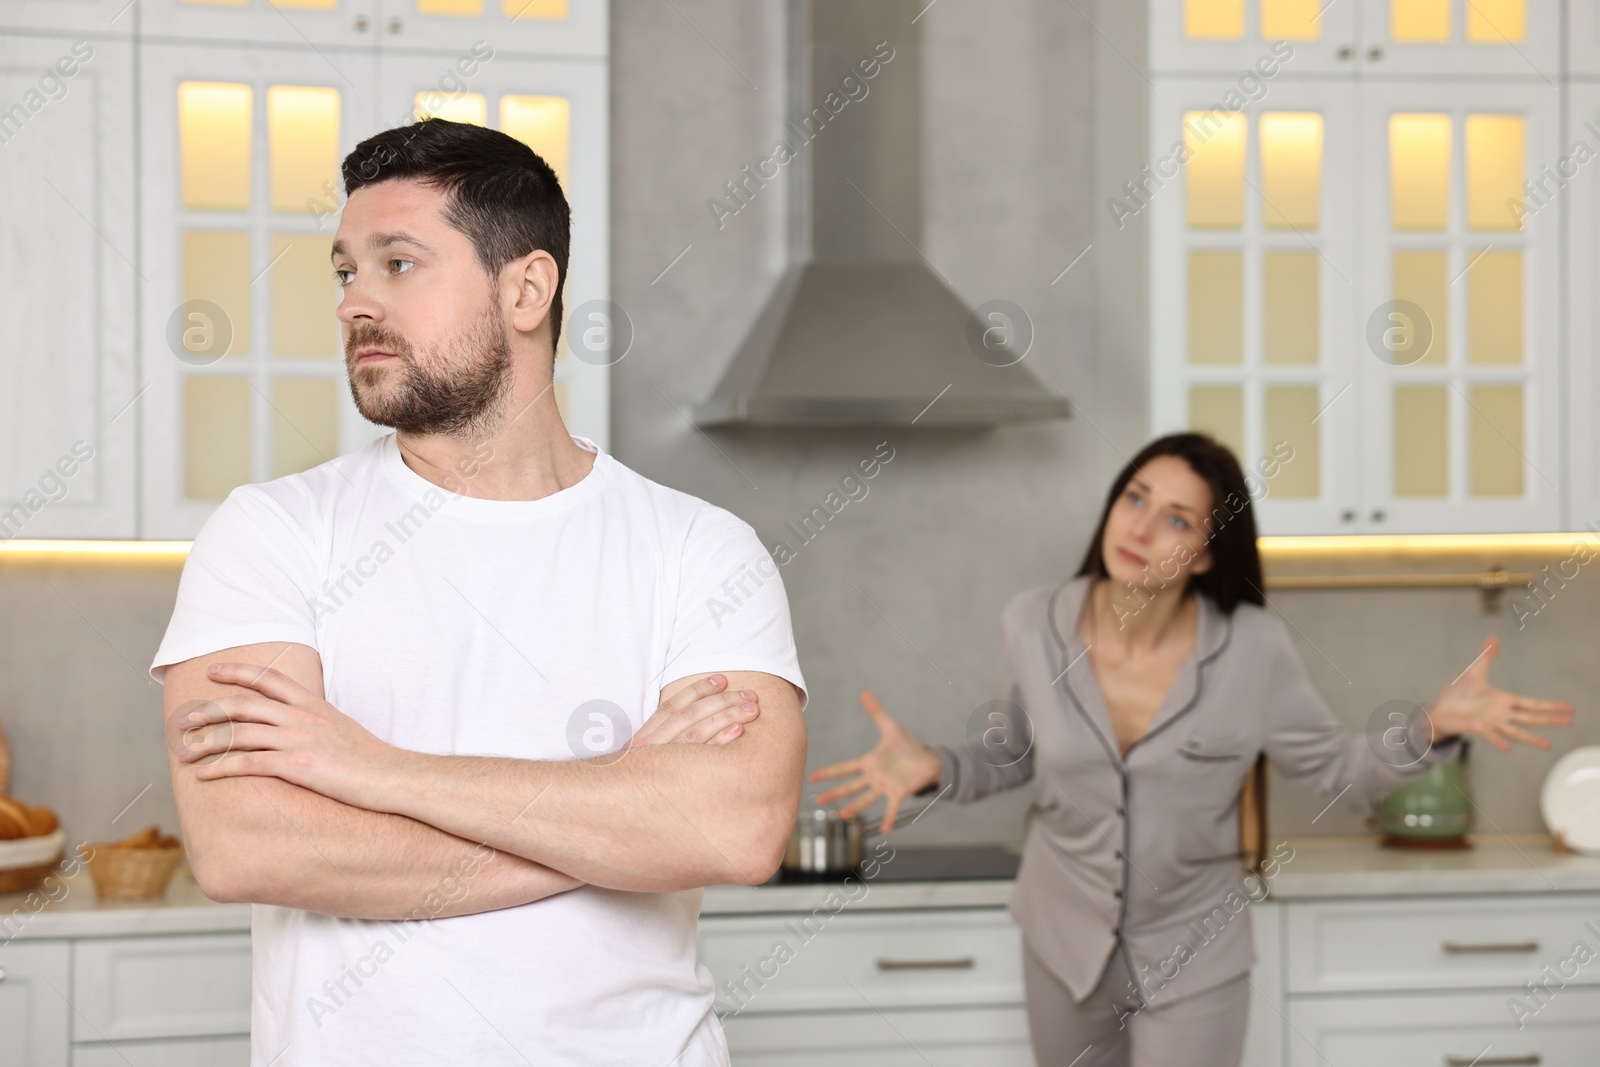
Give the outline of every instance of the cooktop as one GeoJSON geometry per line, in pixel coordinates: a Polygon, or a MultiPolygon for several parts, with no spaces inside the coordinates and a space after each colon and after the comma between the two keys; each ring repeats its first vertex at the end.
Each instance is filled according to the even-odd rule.
{"type": "Polygon", "coordinates": [[[848,876],[871,882],[960,881],[971,880],[1001,880],[1014,878],[1020,863],[1020,854],[1002,846],[895,846],[892,853],[878,841],[866,848],[871,876],[859,869],[827,874],[782,871],[762,885],[785,885],[841,882],[848,876]]]}

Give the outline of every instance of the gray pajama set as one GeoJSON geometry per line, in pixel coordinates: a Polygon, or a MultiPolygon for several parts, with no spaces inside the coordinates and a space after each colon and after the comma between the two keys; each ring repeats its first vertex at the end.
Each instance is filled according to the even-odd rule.
{"type": "Polygon", "coordinates": [[[1356,735],[1346,730],[1310,683],[1284,624],[1264,608],[1243,602],[1229,615],[1201,594],[1195,645],[1143,737],[1123,756],[1077,625],[1091,579],[1083,577],[1024,591],[1004,609],[991,728],[960,746],[933,745],[941,760],[940,788],[961,803],[1034,780],[1037,795],[1030,810],[1022,861],[1009,907],[1023,934],[1026,996],[1035,1055],[1040,1066],[1237,1067],[1251,998],[1248,973],[1255,959],[1247,905],[1263,896],[1261,879],[1246,876],[1240,861],[1239,800],[1244,778],[1262,751],[1284,778],[1331,797],[1364,806],[1460,752],[1460,737],[1427,746],[1428,726],[1419,714],[1386,734],[1356,735]]]}

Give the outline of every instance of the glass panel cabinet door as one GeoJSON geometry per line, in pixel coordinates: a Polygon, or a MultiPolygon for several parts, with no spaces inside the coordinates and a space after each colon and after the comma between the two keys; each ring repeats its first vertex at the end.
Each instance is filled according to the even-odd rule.
{"type": "Polygon", "coordinates": [[[231,43],[248,42],[272,42],[299,45],[371,45],[377,38],[378,17],[376,0],[138,0],[141,36],[157,39],[207,39],[231,43]]]}
{"type": "Polygon", "coordinates": [[[135,18],[134,7],[145,0],[5,0],[0,6],[0,30],[7,29],[53,30],[109,36],[128,37],[134,33],[135,18]]]}
{"type": "Polygon", "coordinates": [[[563,330],[556,363],[555,396],[570,430],[609,448],[609,366],[626,355],[633,330],[623,314],[609,304],[609,212],[608,113],[605,65],[586,61],[564,62],[505,57],[478,66],[463,89],[444,86],[437,57],[380,55],[380,126],[387,128],[432,115],[497,128],[526,143],[550,163],[562,184],[571,208],[571,248],[563,295],[563,330]]]}
{"type": "Polygon", "coordinates": [[[1560,4],[1552,0],[1364,0],[1361,16],[1363,70],[1369,75],[1392,73],[1492,74],[1554,80],[1560,73],[1561,57],[1560,4]]]}
{"type": "MultiPolygon", "coordinates": [[[[1158,72],[1218,72],[1244,77],[1262,60],[1280,59],[1284,72],[1317,73],[1352,70],[1359,61],[1355,5],[1347,2],[1329,3],[1325,0],[1149,0],[1150,66],[1158,72]]],[[[1244,91],[1252,92],[1248,79],[1244,91]]]]}
{"type": "Polygon", "coordinates": [[[1579,530],[1600,526],[1600,176],[1594,163],[1600,150],[1600,82],[1575,83],[1570,86],[1566,134],[1561,141],[1566,150],[1550,168],[1551,177],[1541,182],[1554,193],[1560,180],[1567,207],[1568,282],[1565,309],[1568,332],[1569,387],[1566,391],[1565,425],[1571,457],[1569,501],[1562,529],[1579,530]]]}
{"type": "Polygon", "coordinates": [[[1568,71],[1573,75],[1586,76],[1600,76],[1600,0],[1567,0],[1567,22],[1566,35],[1568,71]]]}
{"type": "Polygon", "coordinates": [[[328,260],[342,202],[338,164],[359,140],[374,132],[372,54],[147,43],[142,54],[144,316],[141,369],[148,391],[143,400],[144,537],[188,537],[232,487],[304,470],[359,446],[383,432],[360,417],[350,400],[336,311],[339,292],[328,260]]]}
{"type": "Polygon", "coordinates": [[[1357,355],[1363,416],[1362,529],[1368,532],[1502,532],[1559,528],[1560,514],[1557,209],[1554,196],[1530,196],[1524,184],[1557,157],[1558,90],[1544,84],[1487,84],[1436,80],[1384,84],[1369,79],[1360,88],[1362,269],[1356,313],[1361,336],[1357,355]]]}
{"type": "Polygon", "coordinates": [[[0,538],[135,537],[136,409],[135,344],[131,329],[137,291],[134,188],[126,166],[134,151],[132,44],[128,41],[40,35],[8,37],[0,77],[0,98],[18,104],[0,119],[0,200],[7,208],[0,216],[0,381],[0,538]],[[53,100],[39,94],[41,72],[50,71],[58,90],[53,100]]]}
{"type": "Polygon", "coordinates": [[[1160,79],[1154,95],[1151,182],[1124,190],[1127,211],[1151,213],[1152,403],[1155,433],[1191,428],[1207,431],[1234,449],[1250,480],[1263,534],[1334,532],[1355,501],[1357,400],[1353,395],[1349,323],[1356,270],[1353,215],[1354,89],[1348,85],[1279,83],[1267,99],[1237,112],[1219,104],[1232,82],[1215,79],[1160,79]]]}
{"type": "Polygon", "coordinates": [[[466,52],[479,42],[487,42],[495,52],[602,58],[607,54],[608,10],[605,0],[380,0],[382,11],[380,37],[382,45],[399,49],[466,52]]]}

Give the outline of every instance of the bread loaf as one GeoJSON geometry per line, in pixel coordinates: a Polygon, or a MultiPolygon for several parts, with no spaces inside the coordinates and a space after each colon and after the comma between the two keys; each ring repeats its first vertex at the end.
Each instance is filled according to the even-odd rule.
{"type": "Polygon", "coordinates": [[[12,840],[32,835],[31,817],[26,807],[10,797],[0,796],[0,840],[12,840]]]}

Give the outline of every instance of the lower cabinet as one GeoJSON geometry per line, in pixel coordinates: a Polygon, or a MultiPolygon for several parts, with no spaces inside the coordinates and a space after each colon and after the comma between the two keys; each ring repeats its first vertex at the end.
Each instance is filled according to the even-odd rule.
{"type": "MultiPolygon", "coordinates": [[[[979,1064],[989,1067],[1034,1067],[1024,1005],[1020,932],[1003,907],[703,917],[700,924],[700,956],[716,980],[717,1008],[735,1067],[789,1067],[821,1063],[836,1067],[938,1067],[979,1064]]],[[[1249,909],[1260,958],[1251,980],[1255,988],[1243,1067],[1281,1067],[1283,1022],[1279,905],[1268,901],[1249,909]]]]}
{"type": "Polygon", "coordinates": [[[0,1067],[67,1067],[69,1054],[70,1021],[70,945],[66,941],[13,939],[0,945],[0,1067]]]}
{"type": "Polygon", "coordinates": [[[1295,901],[1286,905],[1285,942],[1288,1029],[1285,1036],[1288,1067],[1417,1067],[1559,1067],[1600,1063],[1600,893],[1550,893],[1356,900],[1295,901]]]}
{"type": "Polygon", "coordinates": [[[0,1067],[249,1067],[250,988],[250,934],[241,933],[32,940],[14,940],[0,945],[0,1067]]]}

